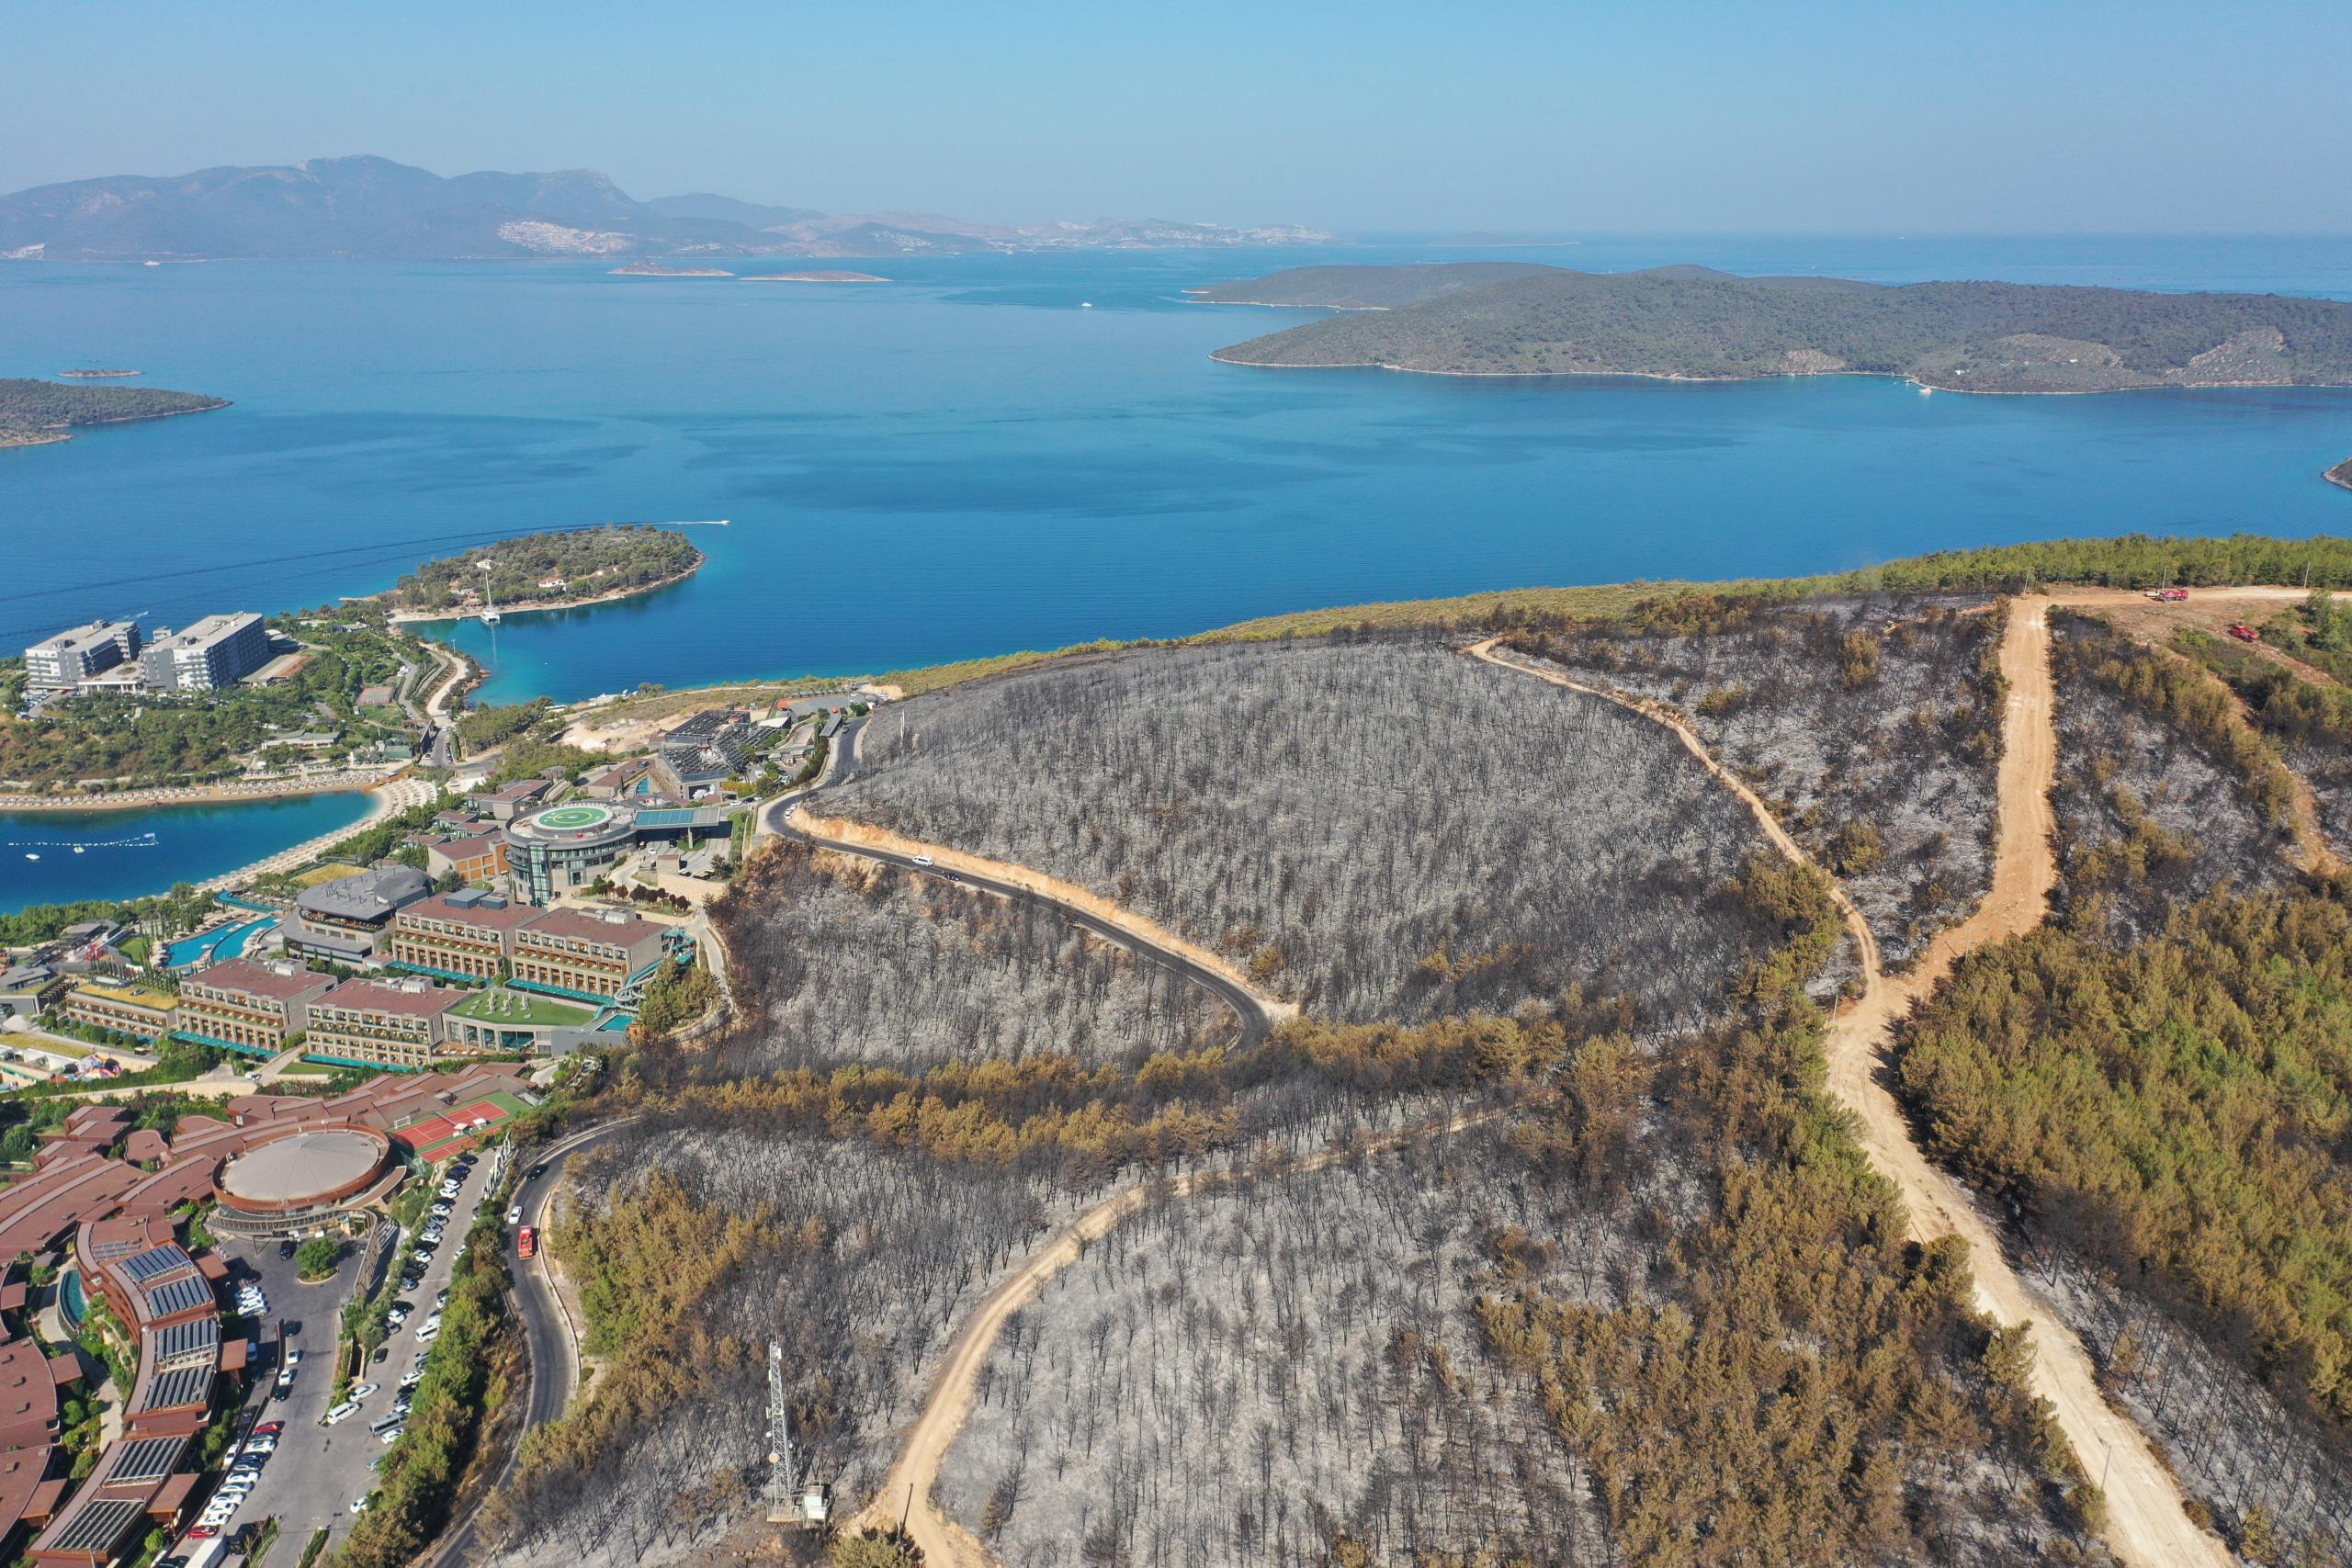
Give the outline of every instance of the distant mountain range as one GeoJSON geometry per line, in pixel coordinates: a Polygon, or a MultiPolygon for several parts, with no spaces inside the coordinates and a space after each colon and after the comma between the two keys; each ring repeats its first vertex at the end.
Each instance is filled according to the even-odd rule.
{"type": "Polygon", "coordinates": [[[1826,277],[1742,277],[1693,265],[1604,275],[1527,264],[1481,263],[1406,267],[1306,267],[1195,292],[1202,303],[1279,303],[1352,310],[1217,351],[1214,357],[1230,363],[1290,367],[1374,367],[1454,374],[1623,374],[1701,379],[1845,373],[1902,376],[1934,389],[2027,394],[2244,385],[2352,385],[2352,304],[2296,297],[2154,292],[1958,281],[1887,286],[1826,277]]]}
{"type": "Polygon", "coordinates": [[[288,166],[219,167],[174,177],[117,176],[43,186],[0,197],[0,259],[127,261],[252,258],[462,259],[558,255],[864,257],[995,251],[1283,245],[1331,243],[1333,235],[1297,226],[1232,227],[1149,220],[1018,225],[985,224],[921,214],[829,214],[701,193],[636,201],[602,175],[584,170],[537,174],[474,173],[448,178],[375,156],[316,159],[288,166]]]}

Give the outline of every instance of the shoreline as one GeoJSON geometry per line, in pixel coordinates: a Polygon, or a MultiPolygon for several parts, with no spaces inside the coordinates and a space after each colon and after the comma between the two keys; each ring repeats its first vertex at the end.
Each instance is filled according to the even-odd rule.
{"type": "Polygon", "coordinates": [[[2352,490],[2352,457],[2324,471],[2323,478],[2329,482],[2348,490],[2352,490]]]}
{"type": "Polygon", "coordinates": [[[380,773],[345,773],[311,778],[260,781],[248,786],[227,784],[182,786],[154,786],[85,796],[0,795],[0,814],[92,814],[178,807],[208,807],[380,789],[394,781],[408,763],[380,773]]]}
{"type": "MultiPolygon", "coordinates": [[[[2091,397],[2147,392],[2267,389],[2352,390],[2352,382],[2303,383],[2264,381],[2188,382],[2095,389],[2033,389],[1968,387],[1922,381],[1914,374],[1897,371],[1839,370],[1762,372],[1752,374],[1702,375],[1618,369],[1600,370],[1480,371],[1441,369],[1372,361],[1310,364],[1293,364],[1230,358],[1223,349],[1207,355],[1213,362],[1244,367],[1283,370],[1369,370],[1458,378],[1518,379],[1628,378],[1701,385],[1735,385],[1771,380],[1798,380],[1837,377],[1904,382],[1929,393],[2002,397],[2091,397]]],[[[2352,468],[2352,459],[2327,473],[2332,478],[2340,469],[2352,468]]],[[[1340,310],[1343,307],[1298,307],[1340,310]]]]}
{"type": "Polygon", "coordinates": [[[107,418],[20,428],[34,438],[0,441],[0,448],[60,444],[72,440],[76,431],[130,423],[144,423],[214,412],[232,405],[231,400],[219,400],[200,407],[161,411],[153,412],[118,415],[107,418]]]}
{"type": "Polygon", "coordinates": [[[231,889],[274,872],[290,871],[317,859],[334,844],[378,825],[412,806],[439,796],[440,785],[412,777],[387,778],[368,790],[370,801],[368,809],[357,821],[290,846],[195,885],[199,893],[215,893],[231,889]]]}
{"type": "MultiPolygon", "coordinates": [[[[699,571],[706,560],[697,560],[693,566],[668,578],[610,592],[591,598],[551,601],[526,601],[495,606],[502,619],[508,615],[542,614],[603,605],[649,594],[684,581],[699,571]]],[[[388,612],[388,624],[394,626],[435,623],[452,623],[481,618],[491,607],[476,607],[434,611],[396,609],[388,612]]]]}

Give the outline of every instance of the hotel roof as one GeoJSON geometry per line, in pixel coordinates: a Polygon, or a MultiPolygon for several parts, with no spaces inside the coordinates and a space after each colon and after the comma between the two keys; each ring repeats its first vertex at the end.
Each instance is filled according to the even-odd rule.
{"type": "Polygon", "coordinates": [[[234,958],[210,966],[186,977],[207,986],[233,990],[282,1001],[299,998],[322,985],[332,985],[330,977],[295,965],[285,970],[245,958],[234,958]]]}
{"type": "Polygon", "coordinates": [[[431,897],[401,911],[401,917],[445,920],[497,929],[510,929],[533,921],[542,911],[528,906],[451,895],[431,897]]]}
{"type": "Polygon", "coordinates": [[[400,1016],[426,1018],[436,1016],[462,999],[463,992],[429,987],[412,987],[356,977],[340,984],[315,1002],[314,1007],[378,1011],[400,1016]]]}
{"type": "Polygon", "coordinates": [[[587,911],[571,908],[548,909],[527,928],[531,935],[544,934],[627,947],[651,936],[657,936],[669,928],[629,914],[611,919],[587,911]]]}

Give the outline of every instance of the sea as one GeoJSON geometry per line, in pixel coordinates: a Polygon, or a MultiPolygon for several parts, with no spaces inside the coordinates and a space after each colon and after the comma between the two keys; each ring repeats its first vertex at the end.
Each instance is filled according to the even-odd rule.
{"type": "MultiPolygon", "coordinates": [[[[1690,261],[1735,272],[2243,290],[2352,298],[2352,239],[1624,237],[1496,248],[1404,236],[1329,248],[989,254],[847,262],[888,281],[844,285],[613,276],[609,261],[0,265],[0,376],[50,376],[78,366],[138,367],[139,382],[232,399],[220,412],[84,432],[69,444],[0,454],[0,648],[100,615],[175,625],[214,609],[297,609],[387,587],[419,559],[514,534],[607,521],[687,522],[709,562],[689,581],[633,602],[446,629],[492,671],[480,700],[578,699],[640,684],[861,672],[1106,637],[1180,635],[1282,610],[1540,584],[1820,572],[1945,547],[2094,533],[2352,532],[2352,495],[2319,477],[2352,452],[2352,393],[2330,390],[2164,391],[2062,399],[1927,395],[1899,380],[1837,377],[1713,385],[1621,378],[1471,378],[1222,366],[1211,350],[1310,318],[1314,311],[1190,304],[1185,289],[1317,263],[1526,259],[1602,271],[1690,261]]],[[[220,816],[143,814],[165,846],[141,890],[230,868],[220,816]]],[[[0,909],[83,885],[0,850],[0,909]]],[[[239,806],[288,841],[315,829],[239,806]]]]}

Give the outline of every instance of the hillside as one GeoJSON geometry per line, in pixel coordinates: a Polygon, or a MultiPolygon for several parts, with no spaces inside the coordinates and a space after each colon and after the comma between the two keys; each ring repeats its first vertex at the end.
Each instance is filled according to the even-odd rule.
{"type": "Polygon", "coordinates": [[[0,378],[0,446],[28,445],[64,439],[70,427],[158,418],[225,407],[227,400],[203,395],[148,388],[63,384],[28,378],[0,378]]]}
{"type": "Polygon", "coordinates": [[[449,259],[563,254],[844,256],[1114,247],[1263,245],[1329,242],[1332,236],[1291,226],[1237,228],[1148,220],[1003,226],[905,214],[827,215],[812,209],[766,206],[702,192],[639,202],[601,174],[585,170],[516,174],[481,172],[448,177],[379,157],[353,156],[267,166],[222,166],[175,176],[121,175],[55,184],[0,196],[0,259],[107,261],[207,258],[449,259]]]}
{"type": "Polygon", "coordinates": [[[1318,321],[1220,350],[1213,356],[1227,363],[1286,367],[1377,367],[1453,374],[1614,374],[1702,378],[1841,373],[1901,375],[1931,388],[1996,392],[2090,392],[2172,386],[2352,384],[2352,303],[2273,296],[2154,293],[1977,282],[1939,282],[1892,287],[1826,278],[1743,278],[1689,266],[1621,275],[1547,270],[1429,297],[1430,278],[1323,279],[1292,302],[1329,305],[1393,290],[1426,296],[1390,310],[1318,321]]]}

